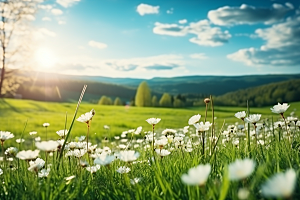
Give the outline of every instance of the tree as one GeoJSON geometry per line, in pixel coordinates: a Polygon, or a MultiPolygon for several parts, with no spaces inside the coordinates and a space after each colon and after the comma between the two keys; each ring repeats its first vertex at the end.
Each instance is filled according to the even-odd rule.
{"type": "Polygon", "coordinates": [[[135,105],[139,107],[144,107],[151,106],[151,92],[149,87],[146,81],[142,81],[144,82],[141,82],[137,90],[135,98],[135,105]]]}
{"type": "Polygon", "coordinates": [[[184,107],[184,103],[181,99],[175,98],[173,104],[174,107],[184,107]]]}
{"type": "Polygon", "coordinates": [[[19,65],[16,63],[22,52],[26,52],[29,51],[21,48],[25,46],[24,43],[20,42],[20,38],[24,38],[24,29],[28,20],[34,19],[34,15],[37,9],[38,5],[43,0],[33,0],[29,1],[21,0],[0,0],[0,56],[1,60],[0,93],[0,97],[11,90],[16,88],[14,84],[15,83],[19,84],[20,79],[15,77],[18,70],[12,69],[13,65],[15,67],[19,65]]]}
{"type": "Polygon", "coordinates": [[[158,104],[158,100],[156,95],[155,94],[152,98],[151,103],[152,101],[152,106],[155,107],[156,107],[160,104],[158,104]]]}
{"type": "Polygon", "coordinates": [[[123,105],[123,104],[120,98],[119,97],[116,97],[115,101],[114,99],[114,105],[118,106],[123,105]]]}
{"type": "Polygon", "coordinates": [[[161,98],[159,102],[159,105],[163,107],[170,107],[172,106],[172,102],[171,97],[168,93],[164,93],[161,98]]]}
{"type": "Polygon", "coordinates": [[[99,101],[98,104],[103,105],[112,105],[112,101],[111,98],[107,97],[108,96],[103,95],[99,101]]]}

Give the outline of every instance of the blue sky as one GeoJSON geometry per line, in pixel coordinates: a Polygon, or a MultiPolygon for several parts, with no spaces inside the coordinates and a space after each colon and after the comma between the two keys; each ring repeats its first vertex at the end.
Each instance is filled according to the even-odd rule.
{"type": "Polygon", "coordinates": [[[300,1],[277,1],[263,0],[259,1],[219,0],[206,1],[200,0],[147,0],[143,1],[133,0],[57,0],[44,2],[31,25],[36,29],[35,40],[35,59],[38,70],[57,72],[66,74],[145,78],[193,75],[227,75],[300,73],[300,1]]]}

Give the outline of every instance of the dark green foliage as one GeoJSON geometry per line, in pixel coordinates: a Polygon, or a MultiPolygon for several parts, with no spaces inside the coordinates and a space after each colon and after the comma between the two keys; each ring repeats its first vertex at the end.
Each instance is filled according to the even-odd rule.
{"type": "Polygon", "coordinates": [[[159,102],[159,105],[163,107],[172,107],[172,100],[170,94],[166,93],[164,93],[159,102]]]}
{"type": "Polygon", "coordinates": [[[111,98],[108,97],[104,95],[105,96],[100,97],[102,98],[100,99],[98,104],[103,105],[112,105],[112,101],[111,98]]]}
{"type": "Polygon", "coordinates": [[[292,80],[276,83],[269,84],[257,87],[241,90],[235,92],[231,92],[224,95],[219,96],[215,98],[215,105],[241,106],[246,106],[247,99],[249,101],[249,105],[252,106],[262,107],[263,106],[286,102],[288,103],[298,101],[300,100],[300,79],[296,80],[292,80]]]}
{"type": "Polygon", "coordinates": [[[121,106],[119,105],[123,105],[123,104],[120,98],[119,97],[115,97],[117,98],[114,100],[114,105],[121,106]]]}

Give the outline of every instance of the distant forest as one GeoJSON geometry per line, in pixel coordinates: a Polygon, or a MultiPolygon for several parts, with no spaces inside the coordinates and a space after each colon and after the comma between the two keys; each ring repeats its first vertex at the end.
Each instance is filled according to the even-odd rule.
{"type": "MultiPolygon", "coordinates": [[[[84,84],[88,85],[84,99],[85,102],[98,103],[101,97],[105,95],[113,100],[118,97],[125,104],[129,103],[134,106],[134,102],[136,93],[136,88],[127,86],[114,84],[79,80],[69,79],[60,79],[53,77],[46,77],[27,81],[22,84],[17,91],[17,98],[29,99],[45,101],[70,102],[76,102],[84,84]]],[[[272,83],[259,86],[242,89],[231,92],[227,92],[226,94],[218,95],[219,92],[210,94],[207,92],[210,91],[214,92],[213,88],[218,87],[220,91],[225,84],[220,83],[216,85],[217,82],[209,84],[214,86],[210,89],[208,84],[202,92],[192,92],[189,87],[189,92],[175,93],[171,91],[165,91],[164,93],[169,93],[171,97],[172,105],[176,99],[180,99],[182,103],[180,107],[200,106],[204,105],[203,98],[213,95],[215,105],[234,106],[245,106],[248,99],[250,106],[255,106],[257,107],[275,104],[278,102],[291,102],[300,101],[300,79],[291,79],[291,80],[272,83]]],[[[158,100],[163,96],[162,92],[157,92],[157,87],[150,85],[151,95],[156,96],[158,100]]]]}
{"type": "Polygon", "coordinates": [[[250,106],[254,106],[258,107],[276,104],[279,102],[281,103],[286,102],[293,102],[300,101],[300,79],[296,80],[292,80],[275,83],[264,85],[257,87],[240,90],[234,92],[230,92],[220,96],[217,96],[215,100],[215,104],[219,105],[234,106],[246,106],[247,99],[250,106]]]}

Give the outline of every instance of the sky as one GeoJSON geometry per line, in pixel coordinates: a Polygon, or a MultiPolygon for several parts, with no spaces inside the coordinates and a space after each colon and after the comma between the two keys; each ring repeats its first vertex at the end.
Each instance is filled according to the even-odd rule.
{"type": "Polygon", "coordinates": [[[232,76],[255,74],[291,74],[300,73],[300,0],[284,1],[262,0],[138,0],[49,0],[39,6],[39,10],[31,23],[34,30],[34,61],[36,70],[76,75],[143,78],[184,76],[197,75],[228,75],[232,76]]]}

